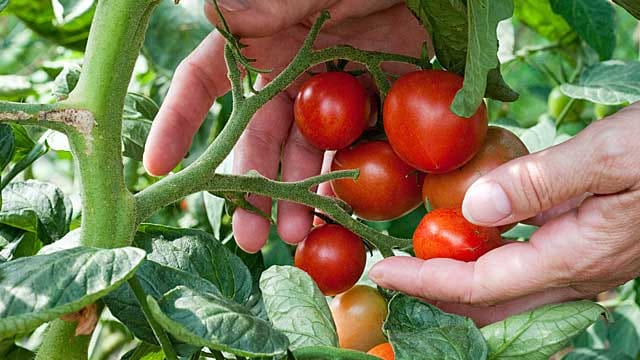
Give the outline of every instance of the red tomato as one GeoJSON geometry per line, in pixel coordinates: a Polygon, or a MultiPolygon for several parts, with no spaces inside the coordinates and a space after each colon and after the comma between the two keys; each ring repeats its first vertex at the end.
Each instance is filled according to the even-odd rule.
{"type": "Polygon", "coordinates": [[[498,229],[478,226],[467,221],[463,216],[460,210],[443,208],[434,210],[426,215],[419,224],[413,236],[413,245],[416,256],[422,259],[443,258],[449,258],[468,262],[477,260],[482,255],[502,244],[502,240],[498,229]]]}
{"type": "Polygon", "coordinates": [[[460,168],[445,174],[432,174],[425,177],[422,190],[423,198],[428,201],[432,208],[460,208],[467,190],[475,181],[492,170],[509,161],[529,153],[523,142],[513,133],[503,128],[491,126],[488,130],[486,140],[474,158],[460,168]]]}
{"type": "Polygon", "coordinates": [[[348,148],[337,151],[332,164],[332,171],[355,169],[360,169],[360,174],[357,180],[345,179],[335,180],[331,182],[332,189],[337,197],[348,203],[359,217],[368,220],[379,221],[395,219],[416,208],[422,202],[420,186],[422,178],[419,172],[402,161],[393,151],[389,144],[383,141],[372,141],[358,144],[348,148]]]}
{"type": "Polygon", "coordinates": [[[375,288],[363,285],[358,285],[344,293],[337,296],[331,301],[330,308],[336,327],[340,347],[343,348],[361,351],[366,351],[377,345],[386,341],[382,328],[384,322],[387,316],[388,310],[386,301],[375,288]]]}
{"type": "Polygon", "coordinates": [[[312,229],[304,241],[299,244],[296,250],[294,261],[296,266],[309,274],[317,284],[320,290],[327,296],[332,296],[344,292],[353,286],[359,279],[363,273],[366,261],[366,248],[359,237],[340,225],[332,224],[324,224],[312,229]]]}
{"type": "Polygon", "coordinates": [[[370,98],[363,87],[354,76],[343,72],[326,72],[314,76],[302,85],[294,104],[294,112],[296,125],[304,136],[311,144],[320,149],[329,150],[341,149],[351,144],[360,136],[367,126],[371,112],[370,98]]]}
{"type": "Polygon", "coordinates": [[[368,351],[367,354],[371,355],[376,356],[384,360],[394,360],[395,356],[391,345],[388,341],[375,347],[368,351]]]}
{"type": "Polygon", "coordinates": [[[407,163],[420,170],[430,173],[445,173],[461,166],[472,158],[480,148],[487,132],[488,121],[484,102],[471,118],[462,118],[451,112],[450,106],[458,90],[462,87],[463,78],[453,73],[437,70],[423,70],[407,74],[398,79],[389,92],[384,104],[383,113],[384,127],[390,143],[396,153],[407,163]]]}

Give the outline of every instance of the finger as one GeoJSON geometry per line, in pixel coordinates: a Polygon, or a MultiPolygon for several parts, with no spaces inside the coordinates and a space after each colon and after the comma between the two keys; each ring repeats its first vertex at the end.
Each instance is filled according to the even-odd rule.
{"type": "Polygon", "coordinates": [[[537,226],[541,226],[553,219],[559,216],[580,206],[584,200],[592,195],[588,193],[583,194],[583,195],[573,198],[551,208],[531,218],[522,222],[524,223],[537,226]]]}
{"type": "MultiPolygon", "coordinates": [[[[241,37],[262,37],[272,35],[295,24],[302,22],[314,14],[336,2],[335,0],[310,1],[312,0],[280,1],[240,0],[219,0],[218,3],[231,32],[241,37]]],[[[206,2],[205,7],[205,13],[210,21],[215,24],[219,23],[218,15],[212,2],[206,2]]]]}
{"type": "Polygon", "coordinates": [[[516,159],[499,167],[475,182],[467,192],[462,206],[465,217],[474,223],[487,226],[498,226],[512,223],[529,218],[560,203],[588,192],[596,194],[610,194],[624,190],[635,184],[639,175],[637,154],[639,146],[636,140],[640,135],[640,131],[627,116],[621,116],[602,122],[595,123],[571,140],[544,151],[516,159]]]}
{"type": "Polygon", "coordinates": [[[216,32],[212,32],[177,68],[170,89],[152,125],[146,144],[143,159],[144,166],[148,173],[155,175],[163,175],[168,173],[180,162],[187,152],[191,144],[192,138],[200,126],[216,98],[227,92],[230,86],[226,74],[223,56],[224,39],[216,32]]]}
{"type": "MultiPolygon", "coordinates": [[[[233,173],[238,174],[243,174],[251,170],[255,170],[267,177],[273,179],[277,177],[282,144],[286,138],[291,124],[291,101],[285,94],[280,94],[270,101],[257,111],[252,120],[236,145],[234,152],[233,173]]],[[[238,209],[234,212],[232,226],[236,241],[241,248],[248,252],[256,252],[262,248],[268,237],[270,226],[270,222],[259,215],[242,209],[238,209]]],[[[271,200],[267,198],[258,196],[252,196],[248,199],[252,204],[267,214],[271,214],[271,200]]],[[[261,89],[266,83],[264,78],[258,77],[255,88],[261,89]]]]}
{"type": "MultiPolygon", "coordinates": [[[[433,259],[424,261],[416,258],[406,257],[394,257],[386,259],[375,265],[369,274],[370,278],[383,287],[401,291],[411,295],[436,301],[475,305],[490,305],[508,301],[554,288],[567,287],[576,279],[576,272],[570,263],[575,254],[575,245],[581,237],[574,212],[563,215],[548,223],[537,231],[528,242],[513,242],[493,250],[482,256],[475,262],[465,262],[449,259],[433,259]],[[552,241],[559,238],[564,240],[562,242],[552,241]]],[[[576,292],[575,296],[582,295],[576,292]]]]}
{"type": "MultiPolygon", "coordinates": [[[[291,129],[291,133],[287,141],[283,152],[282,165],[282,180],[287,182],[298,181],[320,174],[323,158],[323,151],[316,148],[307,141],[294,124],[291,129]]],[[[285,201],[280,201],[278,207],[278,232],[283,241],[292,244],[299,243],[304,239],[312,225],[313,219],[313,209],[303,205],[285,201]]],[[[287,116],[293,117],[292,110],[287,116]]]]}
{"type": "Polygon", "coordinates": [[[574,290],[564,288],[560,288],[519,298],[518,299],[488,307],[481,307],[454,303],[434,302],[433,305],[446,312],[461,315],[471,318],[480,327],[503,320],[508,317],[534,309],[547,304],[552,304],[581,299],[583,297],[576,297],[574,290]]]}

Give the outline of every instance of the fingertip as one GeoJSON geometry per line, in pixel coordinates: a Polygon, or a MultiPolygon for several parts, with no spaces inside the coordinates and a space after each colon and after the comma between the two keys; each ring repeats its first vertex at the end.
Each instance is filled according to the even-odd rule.
{"type": "Polygon", "coordinates": [[[266,244],[270,228],[270,222],[260,216],[243,209],[237,208],[234,213],[232,220],[232,229],[237,245],[244,251],[248,253],[257,253],[266,244]]]}
{"type": "Polygon", "coordinates": [[[392,289],[398,289],[398,279],[406,278],[406,273],[414,271],[420,267],[423,262],[424,261],[417,258],[406,256],[393,256],[382,260],[375,264],[371,269],[368,274],[369,279],[382,287],[392,289]]]}
{"type": "Polygon", "coordinates": [[[310,230],[313,225],[313,215],[308,207],[287,202],[280,202],[278,209],[278,233],[283,241],[289,244],[295,244],[299,243],[305,239],[310,230]]]}

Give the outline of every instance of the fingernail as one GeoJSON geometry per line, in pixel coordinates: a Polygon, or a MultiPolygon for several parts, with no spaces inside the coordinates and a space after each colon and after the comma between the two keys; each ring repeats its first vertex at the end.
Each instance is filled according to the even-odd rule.
{"type": "Polygon", "coordinates": [[[509,216],[512,212],[512,210],[509,199],[503,188],[498,183],[491,181],[487,181],[473,184],[466,194],[462,206],[463,215],[470,221],[474,223],[488,224],[492,224],[501,220],[509,216]]]}
{"type": "Polygon", "coordinates": [[[377,264],[370,270],[368,274],[368,278],[372,281],[378,284],[379,284],[383,281],[384,275],[384,266],[380,264],[377,264]]]}
{"type": "Polygon", "coordinates": [[[241,11],[249,9],[249,4],[248,0],[218,0],[218,5],[224,10],[231,12],[237,11],[241,11]]]}

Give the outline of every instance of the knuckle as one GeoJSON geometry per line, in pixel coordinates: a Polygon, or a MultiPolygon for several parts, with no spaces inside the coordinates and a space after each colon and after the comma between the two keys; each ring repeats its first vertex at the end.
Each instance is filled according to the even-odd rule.
{"type": "Polygon", "coordinates": [[[203,89],[209,99],[214,99],[217,97],[217,88],[215,84],[211,79],[210,75],[203,66],[202,66],[196,61],[188,57],[181,61],[176,69],[176,74],[185,74],[189,78],[196,82],[197,85],[203,89]]]}
{"type": "Polygon", "coordinates": [[[517,180],[521,194],[524,198],[525,202],[530,210],[534,212],[538,212],[549,208],[553,206],[554,202],[552,189],[550,183],[546,180],[546,175],[541,165],[536,161],[528,161],[523,164],[518,173],[517,180]]]}

